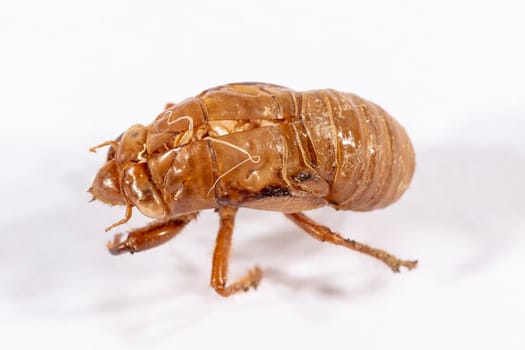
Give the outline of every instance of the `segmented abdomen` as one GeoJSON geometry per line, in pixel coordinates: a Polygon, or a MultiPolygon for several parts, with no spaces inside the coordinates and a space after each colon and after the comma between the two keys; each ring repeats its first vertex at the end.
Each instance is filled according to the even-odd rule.
{"type": "Polygon", "coordinates": [[[338,209],[357,210],[369,210],[383,207],[397,200],[409,185],[415,166],[414,154],[412,146],[404,128],[379,106],[350,93],[343,93],[332,90],[317,90],[302,93],[300,114],[306,128],[313,153],[312,159],[317,161],[316,167],[320,174],[330,185],[330,193],[325,199],[338,209]]]}

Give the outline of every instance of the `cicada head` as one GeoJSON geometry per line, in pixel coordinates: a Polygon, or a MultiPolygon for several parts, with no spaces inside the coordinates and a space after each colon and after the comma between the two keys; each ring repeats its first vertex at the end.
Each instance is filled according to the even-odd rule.
{"type": "MultiPolygon", "coordinates": [[[[163,199],[152,179],[148,170],[148,156],[146,152],[145,145],[147,134],[147,127],[140,125],[134,125],[114,141],[106,142],[99,146],[111,145],[105,164],[98,172],[89,191],[95,199],[111,205],[125,205],[129,207],[136,206],[144,215],[155,218],[160,218],[164,216],[166,211],[163,199]]],[[[92,151],[99,147],[97,145],[92,151]]]]}
{"type": "Polygon", "coordinates": [[[113,159],[107,161],[105,165],[99,170],[94,180],[92,185],[88,191],[93,195],[93,200],[98,200],[111,205],[126,205],[127,201],[123,196],[121,189],[119,168],[117,162],[113,159]]]}

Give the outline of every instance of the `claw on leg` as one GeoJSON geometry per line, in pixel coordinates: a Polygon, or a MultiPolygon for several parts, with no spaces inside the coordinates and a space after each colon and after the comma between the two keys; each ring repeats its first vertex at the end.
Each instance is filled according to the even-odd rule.
{"type": "Polygon", "coordinates": [[[106,245],[109,251],[112,255],[117,255],[123,253],[126,248],[123,244],[122,239],[123,234],[121,233],[114,235],[113,241],[107,241],[106,245]]]}
{"type": "Polygon", "coordinates": [[[129,252],[129,253],[133,253],[153,248],[166,242],[175,236],[192,220],[196,218],[196,214],[193,213],[165,221],[155,222],[142,228],[136,229],[130,232],[125,240],[122,240],[122,234],[116,234],[113,240],[107,243],[108,250],[111,254],[116,255],[129,252]]]}

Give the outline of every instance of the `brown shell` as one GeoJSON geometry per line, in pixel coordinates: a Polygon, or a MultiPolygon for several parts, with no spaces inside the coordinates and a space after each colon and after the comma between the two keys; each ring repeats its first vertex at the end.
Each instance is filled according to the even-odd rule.
{"type": "Polygon", "coordinates": [[[187,99],[165,110],[149,127],[146,146],[150,171],[165,200],[171,207],[171,212],[180,214],[225,205],[239,206],[290,213],[316,208],[327,204],[342,210],[370,210],[386,206],[397,200],[409,185],[415,165],[413,148],[405,131],[391,116],[378,106],[355,95],[331,90],[320,90],[297,92],[281,86],[259,83],[240,83],[222,86],[204,91],[196,97],[187,99]]]}

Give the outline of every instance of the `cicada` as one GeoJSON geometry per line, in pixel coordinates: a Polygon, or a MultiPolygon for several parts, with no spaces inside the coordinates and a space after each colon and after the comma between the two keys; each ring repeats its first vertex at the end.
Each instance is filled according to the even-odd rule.
{"type": "Polygon", "coordinates": [[[124,240],[120,233],[107,245],[111,254],[134,253],[155,247],[173,238],[202,210],[213,209],[219,214],[220,222],[212,263],[211,285],[219,295],[226,296],[258,287],[263,271],[256,266],[244,276],[230,284],[227,280],[229,259],[235,218],[239,207],[281,212],[308,234],[319,240],[346,247],[376,258],[397,272],[402,266],[412,270],[418,261],[402,260],[382,250],[348,239],[307,217],[301,212],[329,205],[337,210],[367,211],[384,207],[396,201],[406,190],[414,173],[415,163],[413,148],[404,128],[379,106],[355,95],[329,89],[299,92],[280,86],[262,83],[235,83],[210,89],[176,104],[167,104],[165,110],[149,125],[134,125],[117,138],[95,147],[110,146],[106,162],[96,176],[90,190],[94,198],[110,205],[126,206],[126,216],[105,230],[129,221],[134,207],[155,221],[145,227],[131,230],[124,240]]]}

